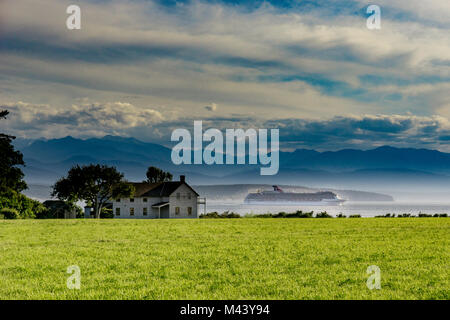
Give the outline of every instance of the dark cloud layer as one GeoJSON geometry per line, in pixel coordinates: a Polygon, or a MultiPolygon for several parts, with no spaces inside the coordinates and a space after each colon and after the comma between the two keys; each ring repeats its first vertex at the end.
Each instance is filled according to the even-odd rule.
{"type": "Polygon", "coordinates": [[[433,148],[448,150],[449,146],[448,142],[438,141],[450,133],[450,124],[447,118],[439,117],[420,117],[409,115],[364,115],[362,116],[344,116],[335,117],[329,120],[306,120],[302,119],[274,120],[266,122],[268,127],[279,127],[281,139],[293,148],[308,147],[325,150],[332,150],[346,148],[365,148],[383,145],[391,145],[400,147],[433,148]]]}
{"type": "MultiPolygon", "coordinates": [[[[333,150],[345,148],[368,148],[383,145],[389,145],[401,147],[432,148],[450,152],[450,122],[446,118],[435,116],[430,117],[409,115],[360,115],[338,116],[327,120],[291,119],[258,120],[253,117],[229,116],[203,118],[203,130],[214,127],[223,130],[230,128],[280,129],[281,148],[311,148],[321,150],[333,150]]],[[[106,103],[84,103],[66,108],[56,109],[48,105],[35,105],[19,102],[2,106],[12,112],[7,122],[7,131],[20,137],[29,138],[45,137],[50,138],[70,135],[79,137],[102,136],[110,134],[136,137],[141,140],[157,142],[166,145],[170,144],[170,136],[173,129],[184,128],[193,131],[194,117],[176,117],[172,119],[166,118],[157,111],[152,109],[139,108],[129,103],[118,102],[106,103]]]]}

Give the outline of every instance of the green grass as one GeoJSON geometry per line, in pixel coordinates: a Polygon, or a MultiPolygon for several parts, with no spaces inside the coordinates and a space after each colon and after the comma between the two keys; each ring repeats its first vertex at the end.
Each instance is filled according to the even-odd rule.
{"type": "Polygon", "coordinates": [[[450,299],[449,270],[450,218],[406,218],[401,219],[238,219],[214,220],[36,220],[0,221],[0,299],[450,299]],[[66,288],[67,268],[71,265],[79,265],[82,274],[80,290],[70,290],[66,288]],[[381,270],[381,290],[369,290],[366,286],[368,265],[378,265],[381,270]]]}

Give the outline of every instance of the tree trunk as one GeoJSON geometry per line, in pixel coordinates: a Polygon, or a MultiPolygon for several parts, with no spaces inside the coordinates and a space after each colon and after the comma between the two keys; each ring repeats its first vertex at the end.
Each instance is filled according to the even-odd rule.
{"type": "Polygon", "coordinates": [[[98,219],[102,218],[100,217],[102,208],[104,206],[101,204],[99,205],[98,214],[98,219]]]}
{"type": "Polygon", "coordinates": [[[95,217],[96,219],[100,218],[100,213],[99,215],[100,210],[99,212],[99,206],[98,201],[99,200],[95,201],[95,217]]]}

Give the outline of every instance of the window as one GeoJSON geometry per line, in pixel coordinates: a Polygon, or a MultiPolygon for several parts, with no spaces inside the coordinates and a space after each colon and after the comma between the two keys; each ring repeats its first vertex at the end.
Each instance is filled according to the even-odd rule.
{"type": "Polygon", "coordinates": [[[188,215],[192,215],[192,207],[188,207],[187,209],[188,215]]]}
{"type": "Polygon", "coordinates": [[[130,208],[130,216],[134,216],[134,208],[130,208]]]}
{"type": "Polygon", "coordinates": [[[117,201],[115,202],[120,202],[120,198],[115,200],[117,201]]]}
{"type": "Polygon", "coordinates": [[[146,216],[148,212],[148,208],[146,207],[144,207],[143,210],[143,215],[146,216]]]}
{"type": "Polygon", "coordinates": [[[134,198],[130,198],[130,202],[134,202],[134,198]]]}
{"type": "Polygon", "coordinates": [[[176,207],[175,210],[175,214],[178,215],[180,214],[180,207],[176,207]]]}
{"type": "Polygon", "coordinates": [[[190,194],[192,193],[188,193],[188,199],[190,200],[192,195],[190,194]]]}
{"type": "Polygon", "coordinates": [[[143,202],[147,202],[147,198],[143,198],[143,202]]]}
{"type": "Polygon", "coordinates": [[[180,200],[180,195],[181,197],[180,193],[178,193],[176,194],[177,200],[180,200]]]}
{"type": "Polygon", "coordinates": [[[116,214],[116,216],[120,216],[120,208],[116,208],[115,212],[116,214]]]}

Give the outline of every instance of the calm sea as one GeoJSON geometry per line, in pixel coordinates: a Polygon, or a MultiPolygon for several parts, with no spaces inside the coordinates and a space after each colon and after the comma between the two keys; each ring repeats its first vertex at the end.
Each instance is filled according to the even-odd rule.
{"type": "MultiPolygon", "coordinates": [[[[332,215],[336,215],[340,213],[347,215],[359,214],[363,217],[373,217],[377,215],[383,215],[389,213],[401,214],[406,213],[416,215],[419,213],[433,214],[438,213],[446,213],[450,214],[450,203],[419,203],[397,202],[347,202],[339,206],[285,206],[281,205],[273,206],[268,206],[246,205],[239,202],[209,202],[207,205],[207,212],[217,212],[221,213],[226,211],[233,212],[243,215],[248,214],[253,214],[276,213],[284,211],[289,213],[299,210],[306,212],[314,211],[316,213],[325,211],[332,215]]],[[[203,213],[204,209],[202,204],[198,209],[203,213]]]]}

